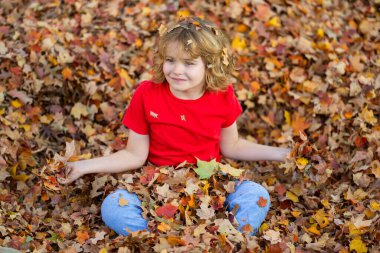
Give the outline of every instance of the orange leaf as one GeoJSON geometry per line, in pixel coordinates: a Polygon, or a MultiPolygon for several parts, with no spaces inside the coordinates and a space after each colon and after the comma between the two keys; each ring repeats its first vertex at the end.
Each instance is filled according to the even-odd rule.
{"type": "Polygon", "coordinates": [[[73,80],[72,71],[67,67],[65,67],[62,72],[62,75],[65,80],[73,80]]]}
{"type": "Polygon", "coordinates": [[[245,233],[249,233],[253,232],[253,229],[251,225],[249,224],[245,224],[241,229],[242,232],[245,233]]]}
{"type": "Polygon", "coordinates": [[[300,131],[302,131],[302,132],[306,129],[310,127],[310,123],[306,121],[307,120],[303,117],[297,112],[293,115],[292,120],[291,126],[292,126],[294,133],[294,135],[298,136],[300,131]]]}
{"type": "Polygon", "coordinates": [[[88,233],[86,232],[88,231],[77,231],[76,234],[77,238],[76,236],[76,240],[81,244],[84,244],[90,237],[88,233]]]}
{"type": "Polygon", "coordinates": [[[23,151],[19,156],[20,167],[23,169],[25,169],[27,165],[31,167],[33,167],[37,164],[36,163],[33,156],[32,152],[28,150],[29,151],[23,151]]]}
{"type": "Polygon", "coordinates": [[[41,195],[41,199],[46,202],[46,201],[50,199],[49,195],[45,192],[42,192],[41,195]]]}
{"type": "Polygon", "coordinates": [[[195,207],[195,203],[194,196],[192,193],[190,196],[190,200],[188,202],[189,207],[195,208],[193,207],[195,207]]]}
{"type": "Polygon", "coordinates": [[[186,244],[185,243],[180,237],[174,236],[168,236],[167,240],[169,244],[173,246],[182,245],[182,246],[186,244]]]}
{"type": "Polygon", "coordinates": [[[121,197],[119,197],[119,206],[122,206],[120,207],[124,206],[128,206],[129,202],[128,200],[121,197]]]}
{"type": "Polygon", "coordinates": [[[258,82],[254,81],[252,82],[251,82],[250,86],[252,93],[256,95],[260,90],[260,84],[258,82]]]}
{"type": "Polygon", "coordinates": [[[178,207],[173,205],[169,203],[166,203],[165,205],[156,209],[156,212],[158,216],[168,218],[174,218],[174,215],[178,209],[178,207]]]}
{"type": "Polygon", "coordinates": [[[165,233],[166,232],[170,230],[171,228],[169,225],[163,222],[161,222],[157,227],[157,229],[165,233]]]}
{"type": "Polygon", "coordinates": [[[261,196],[260,195],[259,201],[258,199],[257,204],[261,207],[265,207],[267,204],[268,200],[264,198],[261,196]]]}

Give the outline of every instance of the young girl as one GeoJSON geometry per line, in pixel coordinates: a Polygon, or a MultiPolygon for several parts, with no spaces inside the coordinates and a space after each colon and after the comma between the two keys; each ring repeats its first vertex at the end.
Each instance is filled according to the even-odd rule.
{"type": "MultiPolygon", "coordinates": [[[[229,43],[220,29],[213,24],[197,18],[186,18],[166,29],[160,29],[161,34],[153,68],[155,80],[142,82],[136,90],[125,114],[122,123],[130,130],[126,149],[107,156],[67,164],[70,171],[64,183],[69,183],[86,174],[93,173],[116,173],[141,168],[147,160],[158,166],[175,166],[183,162],[196,163],[196,158],[209,161],[213,159],[220,160],[221,156],[237,160],[256,161],[260,160],[283,161],[290,150],[285,148],[279,148],[261,145],[239,138],[236,121],[242,110],[229,79],[234,68],[234,63],[229,50],[229,43]]],[[[106,197],[101,208],[102,218],[106,225],[119,234],[128,235],[130,231],[147,229],[147,222],[142,216],[141,203],[136,194],[120,189],[106,197]],[[120,207],[119,197],[129,200],[129,205],[120,207]]],[[[262,186],[250,181],[245,181],[235,186],[235,192],[227,197],[226,204],[231,211],[237,203],[239,207],[235,216],[240,229],[248,223],[256,232],[269,210],[270,201],[263,208],[257,205],[260,196],[270,200],[269,193],[262,186]]]]}

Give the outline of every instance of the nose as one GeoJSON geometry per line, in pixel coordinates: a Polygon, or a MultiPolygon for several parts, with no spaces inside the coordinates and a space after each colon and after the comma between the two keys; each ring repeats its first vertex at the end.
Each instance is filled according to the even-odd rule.
{"type": "Polygon", "coordinates": [[[175,63],[173,67],[173,69],[172,73],[175,75],[179,75],[183,74],[183,64],[179,63],[175,63]]]}

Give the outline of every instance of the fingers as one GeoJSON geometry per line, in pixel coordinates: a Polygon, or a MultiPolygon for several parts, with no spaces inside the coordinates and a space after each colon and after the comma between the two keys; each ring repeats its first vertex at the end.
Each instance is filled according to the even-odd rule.
{"type": "Polygon", "coordinates": [[[57,181],[61,184],[69,184],[74,181],[75,181],[76,178],[73,177],[73,172],[74,168],[69,165],[66,165],[64,169],[64,177],[57,177],[57,181]]]}

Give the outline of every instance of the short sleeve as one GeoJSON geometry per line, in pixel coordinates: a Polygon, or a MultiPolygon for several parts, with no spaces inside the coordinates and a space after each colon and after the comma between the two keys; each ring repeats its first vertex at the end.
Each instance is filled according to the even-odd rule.
{"type": "Polygon", "coordinates": [[[230,126],[235,122],[242,112],[242,108],[234,92],[233,86],[231,85],[227,88],[226,93],[226,118],[223,124],[222,123],[222,128],[225,128],[230,126]]]}
{"type": "Polygon", "coordinates": [[[122,123],[128,128],[139,134],[144,134],[144,135],[149,133],[149,125],[146,116],[144,108],[144,106],[143,85],[140,85],[136,90],[133,95],[129,105],[128,106],[125,112],[124,116],[122,120],[122,123]]]}

